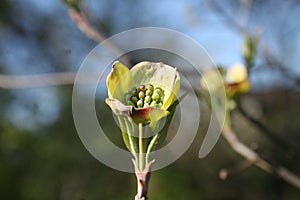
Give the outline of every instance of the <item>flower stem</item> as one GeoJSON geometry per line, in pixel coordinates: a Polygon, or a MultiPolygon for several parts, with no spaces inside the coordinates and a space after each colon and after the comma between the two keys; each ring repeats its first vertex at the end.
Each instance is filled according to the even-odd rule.
{"type": "Polygon", "coordinates": [[[131,151],[136,161],[137,157],[136,153],[134,147],[134,146],[131,135],[130,133],[134,132],[132,131],[132,127],[128,127],[131,126],[133,126],[127,123],[125,123],[126,125],[126,129],[128,134],[128,138],[130,146],[131,151]]]}
{"type": "Polygon", "coordinates": [[[135,168],[135,172],[137,180],[137,193],[135,197],[135,200],[148,200],[148,198],[147,196],[149,183],[151,172],[151,168],[154,162],[154,160],[150,161],[145,167],[143,170],[141,170],[139,169],[135,160],[132,160],[135,168]]]}
{"type": "Polygon", "coordinates": [[[143,142],[144,144],[143,128],[143,124],[141,123],[139,123],[139,167],[141,171],[144,169],[144,146],[143,142]]]}
{"type": "Polygon", "coordinates": [[[157,141],[158,137],[158,134],[156,134],[152,139],[147,149],[146,154],[146,163],[147,165],[149,163],[149,159],[151,151],[152,151],[154,146],[157,141]]]}

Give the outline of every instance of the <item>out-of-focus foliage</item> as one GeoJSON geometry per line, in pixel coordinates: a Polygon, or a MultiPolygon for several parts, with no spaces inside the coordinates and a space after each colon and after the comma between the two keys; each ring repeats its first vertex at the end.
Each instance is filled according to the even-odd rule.
{"type": "MultiPolygon", "coordinates": [[[[35,88],[20,90],[12,90],[0,89],[0,189],[1,199],[43,200],[62,199],[108,199],[127,200],[134,196],[136,188],[135,177],[131,174],[122,173],[105,166],[90,155],[81,142],[76,132],[72,117],[71,102],[72,86],[60,86],[56,88],[35,88]]],[[[81,33],[67,15],[68,8],[59,1],[23,0],[10,1],[2,0],[0,4],[0,71],[4,74],[31,74],[77,70],[84,58],[96,44],[81,33]]],[[[207,125],[208,108],[202,103],[200,128],[199,133],[192,147],[177,161],[164,169],[153,173],[151,179],[149,195],[150,200],[172,199],[298,199],[300,192],[283,181],[252,166],[231,176],[223,182],[218,175],[221,168],[233,168],[244,159],[234,153],[225,140],[220,139],[213,151],[205,158],[200,160],[197,156],[207,125]]],[[[233,31],[224,18],[209,10],[206,1],[187,1],[181,4],[172,2],[144,1],[87,1],[91,9],[92,23],[106,34],[112,34],[130,28],[142,26],[161,26],[175,29],[188,34],[205,45],[217,62],[228,65],[242,60],[239,51],[242,35],[233,31]],[[227,33],[220,36],[219,29],[227,33]]],[[[294,84],[280,72],[261,62],[259,66],[253,66],[250,78],[253,84],[253,90],[242,98],[243,105],[266,125],[296,145],[300,145],[300,109],[299,105],[300,95],[294,84]]],[[[270,39],[270,50],[274,50],[276,57],[288,66],[287,70],[296,70],[291,63],[297,63],[299,50],[296,41],[299,41],[299,27],[295,26],[300,13],[300,7],[292,1],[269,1],[253,1],[252,18],[249,27],[264,24],[266,33],[261,40],[270,39]]],[[[287,153],[269,140],[237,113],[234,117],[233,124],[240,138],[268,158],[272,158],[283,164],[296,173],[300,174],[300,155],[287,153]]],[[[97,100],[98,117],[105,116],[101,122],[105,131],[110,139],[125,149],[118,128],[110,125],[114,123],[111,112],[104,102],[107,94],[101,93],[97,100]]],[[[241,5],[235,1],[219,1],[229,13],[237,13],[241,5]]],[[[142,58],[133,55],[132,60],[137,61],[142,58]]]]}

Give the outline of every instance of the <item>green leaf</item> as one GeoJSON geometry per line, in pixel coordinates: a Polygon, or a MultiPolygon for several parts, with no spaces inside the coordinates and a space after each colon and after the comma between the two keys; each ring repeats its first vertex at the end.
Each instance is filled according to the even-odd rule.
{"type": "Polygon", "coordinates": [[[128,117],[124,116],[118,116],[119,124],[120,122],[120,127],[122,132],[122,136],[125,144],[128,150],[135,155],[136,152],[138,152],[138,145],[137,147],[138,142],[138,138],[137,138],[133,136],[137,129],[136,125],[132,123],[132,122],[128,117]]]}
{"type": "MultiPolygon", "coordinates": [[[[159,132],[157,138],[157,140],[153,146],[150,150],[151,151],[155,150],[156,149],[165,141],[168,131],[170,125],[175,112],[176,108],[179,104],[185,97],[188,94],[186,93],[174,101],[174,103],[170,106],[168,110],[170,114],[166,117],[166,121],[163,128],[159,132]]],[[[156,139],[155,136],[150,139],[156,139]]],[[[149,145],[151,141],[152,140],[150,140],[149,145]]]]}

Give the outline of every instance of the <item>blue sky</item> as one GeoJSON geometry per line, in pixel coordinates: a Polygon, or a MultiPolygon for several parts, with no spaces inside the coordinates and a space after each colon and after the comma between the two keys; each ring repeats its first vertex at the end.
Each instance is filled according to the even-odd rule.
{"type": "MultiPolygon", "coordinates": [[[[86,0],[86,6],[90,9],[94,24],[99,20],[110,19],[111,35],[133,28],[148,26],[161,27],[173,29],[188,35],[198,42],[205,48],[216,64],[228,66],[242,61],[240,53],[242,40],[242,35],[228,24],[225,17],[212,10],[207,1],[201,0],[174,1],[170,0],[160,1],[156,0],[148,1],[106,1],[86,0]]],[[[53,18],[57,19],[52,26],[55,30],[45,33],[53,43],[47,46],[47,50],[55,58],[68,51],[73,52],[66,55],[66,59],[63,63],[67,66],[62,66],[63,71],[76,71],[86,56],[97,44],[85,37],[67,15],[67,7],[58,0],[45,1],[41,0],[17,0],[13,2],[21,9],[23,13],[16,13],[20,18],[16,20],[28,31],[34,33],[47,18],[53,18]],[[33,13],[37,14],[41,18],[35,18],[33,13]]],[[[262,37],[262,44],[269,45],[269,49],[285,63],[293,68],[295,72],[300,73],[298,65],[299,59],[300,34],[297,21],[300,11],[299,7],[292,7],[287,3],[274,5],[270,4],[264,8],[253,10],[250,22],[252,28],[259,26],[263,27],[265,31],[262,37]],[[275,35],[284,29],[282,38],[275,35]],[[278,43],[282,45],[279,49],[278,43]],[[262,12],[265,8],[267,12],[262,12]]],[[[11,93],[16,97],[5,112],[5,116],[20,128],[33,129],[53,122],[59,117],[60,105],[58,98],[58,92],[56,88],[48,88],[44,89],[31,89],[24,91],[18,90],[11,93]],[[30,109],[35,106],[35,113],[30,109]]],[[[33,74],[53,72],[53,66],[58,62],[49,62],[45,58],[44,52],[30,35],[24,38],[15,33],[11,29],[3,27],[0,31],[1,61],[5,67],[4,71],[9,74],[33,74]]],[[[251,78],[254,88],[263,89],[270,86],[269,82],[276,83],[282,82],[281,74],[270,70],[262,71],[257,70],[251,78]]],[[[241,13],[237,10],[238,6],[229,7],[225,5],[225,10],[238,21],[241,13]]],[[[223,5],[223,1],[218,1],[223,5]]]]}

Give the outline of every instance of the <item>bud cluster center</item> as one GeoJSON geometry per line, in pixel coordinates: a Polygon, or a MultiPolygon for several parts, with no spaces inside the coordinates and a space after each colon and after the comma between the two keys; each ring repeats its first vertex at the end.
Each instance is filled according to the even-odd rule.
{"type": "Polygon", "coordinates": [[[147,84],[145,85],[141,85],[137,87],[134,87],[124,95],[124,103],[130,106],[133,106],[137,108],[150,107],[148,106],[155,107],[161,107],[163,103],[164,95],[164,90],[159,87],[155,87],[151,84],[147,84]]]}

